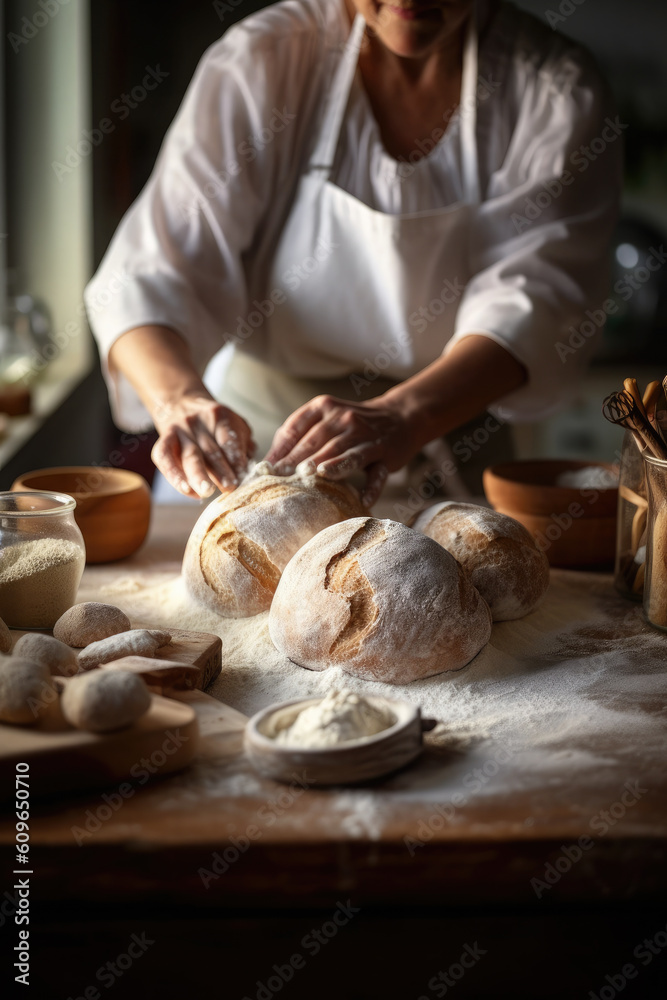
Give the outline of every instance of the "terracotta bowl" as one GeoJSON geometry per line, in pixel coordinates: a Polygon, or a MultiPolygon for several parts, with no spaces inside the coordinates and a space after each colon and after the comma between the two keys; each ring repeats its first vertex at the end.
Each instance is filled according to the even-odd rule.
{"type": "Polygon", "coordinates": [[[83,535],[86,548],[87,563],[104,563],[122,559],[134,553],[145,540],[150,523],[151,497],[149,485],[141,475],[127,470],[89,466],[48,468],[27,473],[17,478],[12,486],[14,491],[54,491],[68,494],[76,500],[75,519],[83,535]]]}
{"type": "Polygon", "coordinates": [[[505,463],[486,469],[482,475],[486,498],[494,509],[514,518],[526,527],[553,566],[573,568],[608,568],[613,563],[616,539],[616,517],[618,490],[616,486],[605,488],[581,488],[557,486],[555,481],[562,473],[597,466],[617,476],[617,469],[611,463],[565,460],[525,460],[505,463]]]}

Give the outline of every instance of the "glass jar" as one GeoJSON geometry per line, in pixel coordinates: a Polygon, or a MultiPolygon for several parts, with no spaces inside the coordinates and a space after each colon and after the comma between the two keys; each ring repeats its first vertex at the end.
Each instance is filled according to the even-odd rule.
{"type": "Polygon", "coordinates": [[[648,505],[645,468],[642,455],[631,432],[626,430],[623,442],[620,462],[617,517],[617,528],[614,582],[617,590],[630,599],[639,601],[643,599],[645,571],[646,535],[648,505]]]}
{"type": "Polygon", "coordinates": [[[9,627],[28,629],[50,629],[61,615],[74,604],[85,563],[85,547],[82,535],[74,519],[75,500],[68,495],[42,492],[0,492],[0,616],[9,627]]]}
{"type": "Polygon", "coordinates": [[[667,461],[658,459],[645,453],[644,458],[648,491],[648,524],[646,558],[646,576],[644,590],[644,614],[649,623],[658,628],[667,631],[667,461]]]}

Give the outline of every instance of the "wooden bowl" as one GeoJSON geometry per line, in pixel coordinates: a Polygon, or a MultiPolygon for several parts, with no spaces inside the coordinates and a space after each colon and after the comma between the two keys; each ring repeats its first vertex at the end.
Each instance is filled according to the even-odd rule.
{"type": "Polygon", "coordinates": [[[83,535],[86,548],[86,562],[91,563],[104,563],[122,559],[136,551],[144,541],[150,524],[151,498],[149,485],[141,475],[127,470],[89,466],[48,468],[24,474],[15,480],[11,490],[61,492],[76,499],[75,519],[83,535]]]}
{"type": "Polygon", "coordinates": [[[256,770],[266,777],[285,782],[293,782],[296,774],[305,775],[304,780],[311,786],[355,783],[370,780],[395,771],[416,758],[422,750],[422,732],[433,727],[432,720],[422,720],[420,710],[407,702],[372,696],[367,699],[383,709],[389,709],[396,719],[393,726],[371,737],[349,741],[334,747],[310,749],[285,745],[276,743],[275,734],[290,725],[304,708],[319,702],[322,698],[299,699],[272,705],[253,716],[246,725],[244,736],[245,751],[256,770]]]}
{"type": "Polygon", "coordinates": [[[616,519],[618,488],[579,488],[556,486],[556,480],[563,473],[596,465],[617,476],[617,469],[611,464],[599,462],[566,460],[525,460],[505,463],[486,469],[482,475],[486,498],[494,509],[519,521],[532,535],[552,566],[572,568],[607,568],[613,563],[616,540],[616,519]]]}

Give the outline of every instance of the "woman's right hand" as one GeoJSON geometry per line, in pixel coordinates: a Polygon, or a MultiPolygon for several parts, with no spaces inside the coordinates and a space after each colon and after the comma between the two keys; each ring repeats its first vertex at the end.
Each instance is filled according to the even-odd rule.
{"type": "Polygon", "coordinates": [[[255,450],[251,429],[243,418],[218,402],[203,390],[185,394],[175,402],[162,402],[153,408],[152,416],[160,437],[152,449],[152,460],[167,480],[180,492],[187,496],[202,498],[209,497],[217,487],[223,494],[235,488],[255,450]]]}
{"type": "Polygon", "coordinates": [[[172,328],[153,324],[126,331],[111,345],[108,361],[111,375],[121,372],[133,387],[149,412],[160,437],[152,451],[153,462],[165,477],[179,492],[192,497],[210,497],[216,487],[226,493],[235,488],[255,450],[250,427],[239,415],[216,401],[205,387],[192,361],[188,342],[172,328]]]}

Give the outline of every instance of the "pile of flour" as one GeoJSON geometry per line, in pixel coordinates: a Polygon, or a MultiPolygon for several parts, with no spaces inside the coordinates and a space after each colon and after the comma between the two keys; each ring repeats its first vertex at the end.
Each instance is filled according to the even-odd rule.
{"type": "Polygon", "coordinates": [[[367,699],[347,689],[330,691],[325,698],[301,711],[291,725],[279,729],[275,736],[276,742],[286,746],[313,748],[323,748],[337,746],[352,740],[366,739],[392,727],[396,717],[386,709],[375,705],[367,699]]]}

